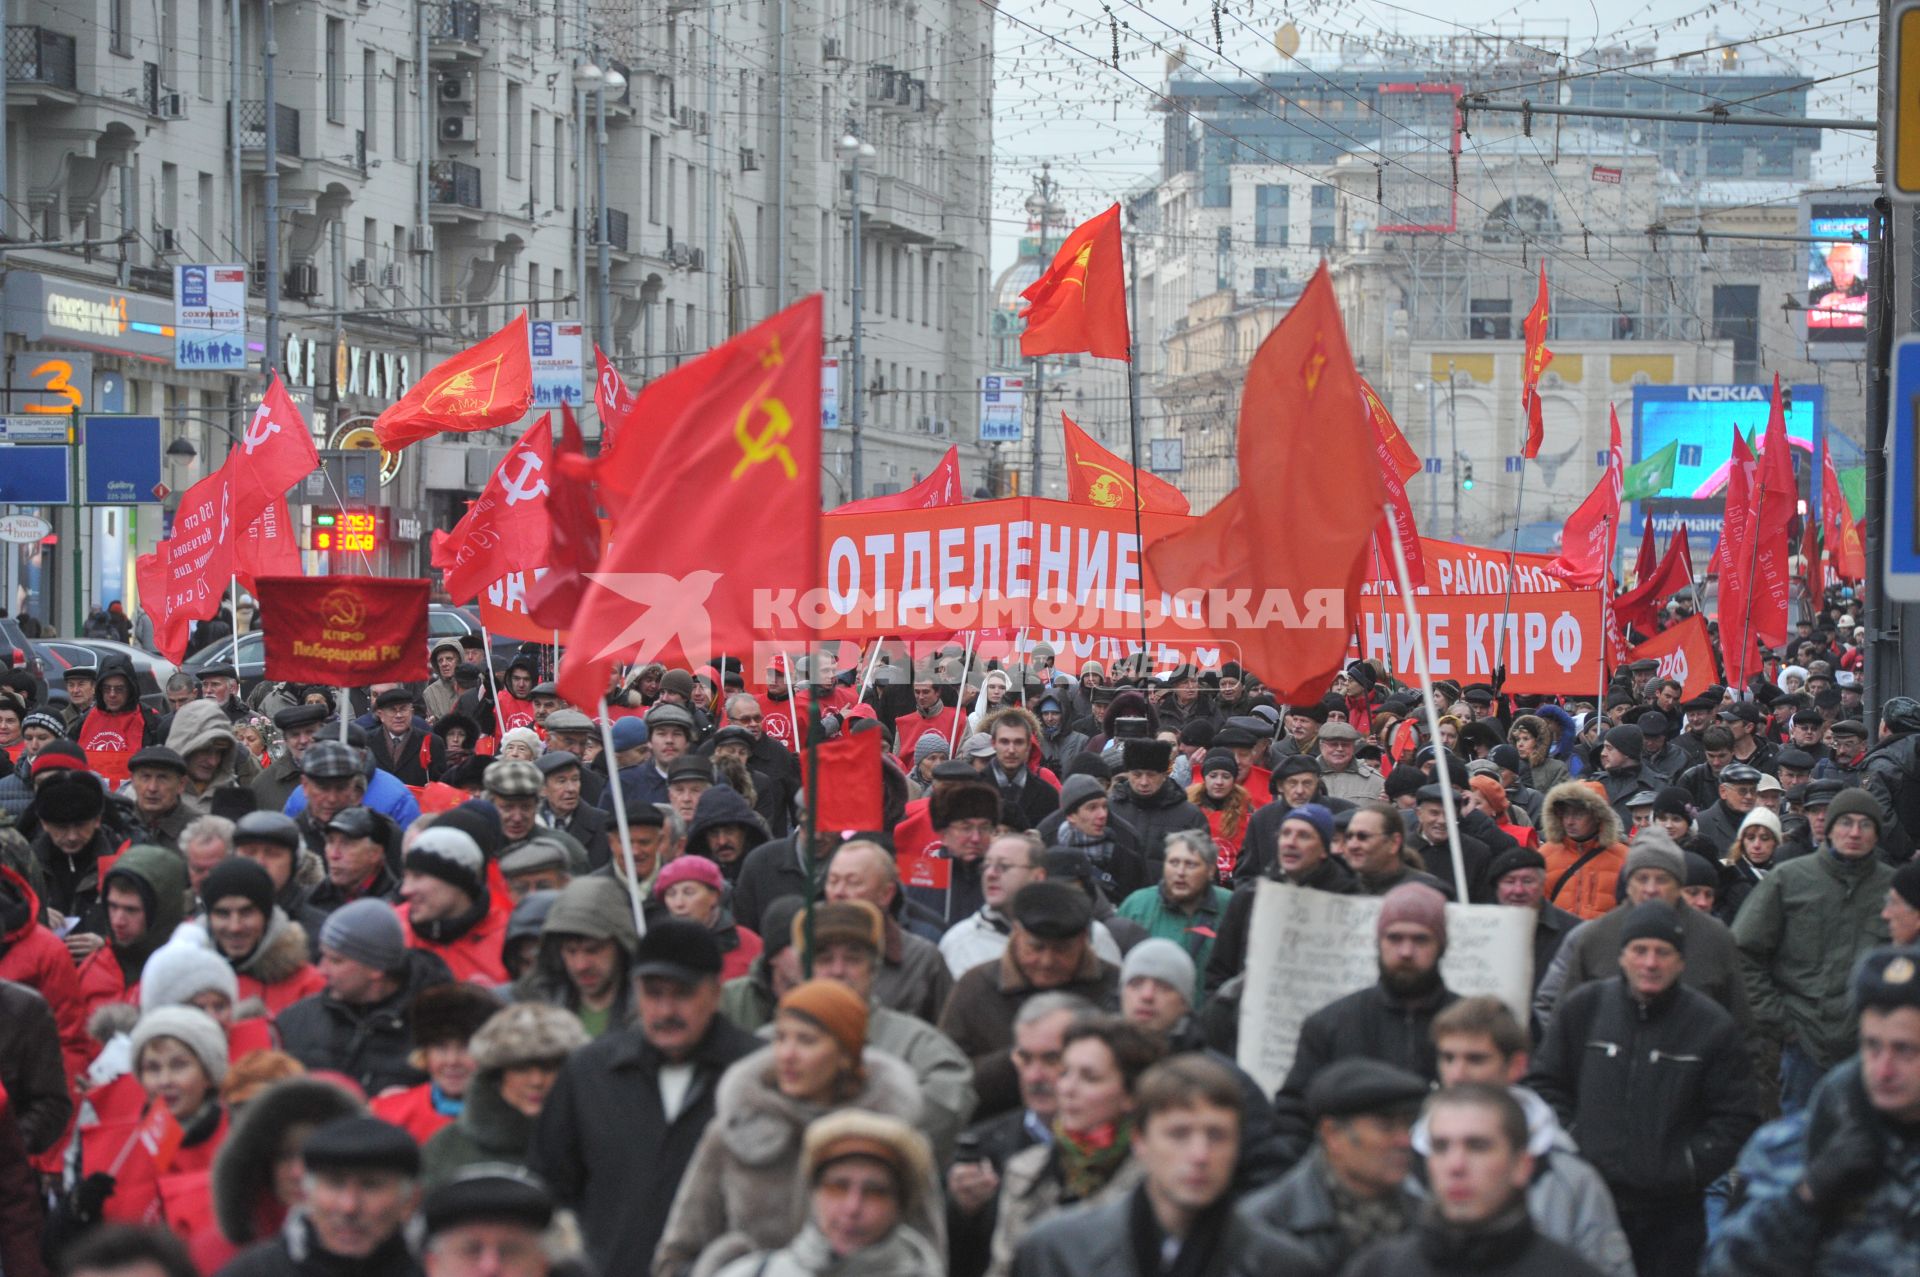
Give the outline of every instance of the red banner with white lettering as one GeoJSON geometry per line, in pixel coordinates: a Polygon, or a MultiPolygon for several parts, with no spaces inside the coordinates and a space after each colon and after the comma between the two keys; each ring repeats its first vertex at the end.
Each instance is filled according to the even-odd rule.
{"type": "Polygon", "coordinates": [[[275,680],[351,687],[376,682],[403,682],[421,678],[428,650],[427,608],[430,586],[428,580],[345,576],[311,577],[262,577],[257,594],[267,623],[264,641],[266,676],[275,680]]]}
{"type": "MultiPolygon", "coordinates": [[[[1547,594],[1514,594],[1510,622],[1501,621],[1507,602],[1504,594],[1419,596],[1416,600],[1421,635],[1433,677],[1462,683],[1490,681],[1495,667],[1504,664],[1507,674],[1504,690],[1518,694],[1590,693],[1601,682],[1601,662],[1605,652],[1600,591],[1589,589],[1547,594]],[[1496,628],[1500,635],[1500,652],[1495,645],[1496,628]]],[[[1399,603],[1380,600],[1381,608],[1369,608],[1359,619],[1359,636],[1351,655],[1385,661],[1396,671],[1415,669],[1411,629],[1399,603]]]]}
{"type": "Polygon", "coordinates": [[[1705,618],[1696,614],[1628,651],[1626,655],[1629,662],[1651,657],[1661,662],[1655,677],[1681,682],[1683,699],[1690,699],[1718,681],[1720,675],[1714,656],[1713,647],[1705,618]]]}

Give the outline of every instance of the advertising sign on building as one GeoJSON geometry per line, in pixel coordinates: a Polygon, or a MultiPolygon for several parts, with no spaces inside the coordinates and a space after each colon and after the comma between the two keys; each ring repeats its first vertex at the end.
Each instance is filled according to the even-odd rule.
{"type": "Polygon", "coordinates": [[[1017,442],[1022,438],[1024,381],[1022,377],[986,376],[980,380],[980,425],[979,438],[981,442],[1017,442]]]}
{"type": "Polygon", "coordinates": [[[177,369],[208,370],[244,370],[248,363],[246,332],[247,271],[243,263],[181,264],[175,267],[174,363],[177,369]]]}
{"type": "Polygon", "coordinates": [[[1876,261],[1872,252],[1874,217],[1870,192],[1833,192],[1802,196],[1802,213],[1806,236],[1817,242],[1807,245],[1806,309],[1794,312],[1797,334],[1805,340],[1808,358],[1819,360],[1865,359],[1869,300],[1876,266],[1884,272],[1888,263],[1876,261]]]}
{"type": "Polygon", "coordinates": [[[580,321],[536,320],[529,324],[529,342],[533,376],[535,409],[553,409],[565,404],[580,405],[583,401],[583,325],[580,321]]]}
{"type": "Polygon", "coordinates": [[[826,430],[836,430],[840,428],[839,384],[840,375],[839,360],[825,358],[822,362],[821,389],[821,429],[826,430]]]}

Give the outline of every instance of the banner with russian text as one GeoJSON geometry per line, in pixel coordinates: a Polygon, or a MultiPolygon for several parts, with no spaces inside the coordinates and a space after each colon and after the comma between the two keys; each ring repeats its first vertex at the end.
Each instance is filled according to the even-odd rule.
{"type": "Polygon", "coordinates": [[[1660,662],[1655,678],[1674,679],[1682,684],[1682,699],[1691,699],[1719,680],[1720,674],[1714,655],[1714,649],[1704,617],[1695,614],[1625,653],[1629,662],[1652,657],[1660,662]]]}
{"type": "Polygon", "coordinates": [[[262,613],[268,620],[264,641],[267,678],[349,688],[376,682],[404,682],[422,678],[428,650],[428,607],[430,584],[426,579],[398,579],[352,576],[262,577],[257,584],[262,613]]]}
{"type": "MultiPolygon", "coordinates": [[[[1599,685],[1604,648],[1601,591],[1589,589],[1546,594],[1513,594],[1510,625],[1500,623],[1508,602],[1503,594],[1425,596],[1418,601],[1420,632],[1433,678],[1463,683],[1491,681],[1495,666],[1506,665],[1505,691],[1524,695],[1590,691],[1599,685]],[[1504,654],[1495,650],[1495,626],[1499,626],[1504,654]]],[[[1398,606],[1367,610],[1360,618],[1354,657],[1385,660],[1394,671],[1413,671],[1412,629],[1398,606]]]]}

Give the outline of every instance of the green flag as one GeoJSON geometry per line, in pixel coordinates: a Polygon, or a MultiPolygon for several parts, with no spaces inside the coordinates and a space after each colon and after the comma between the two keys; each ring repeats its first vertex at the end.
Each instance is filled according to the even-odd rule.
{"type": "Polygon", "coordinates": [[[1674,480],[1678,446],[1675,440],[1645,459],[1627,467],[1624,472],[1622,500],[1638,500],[1656,496],[1670,486],[1674,480]]]}

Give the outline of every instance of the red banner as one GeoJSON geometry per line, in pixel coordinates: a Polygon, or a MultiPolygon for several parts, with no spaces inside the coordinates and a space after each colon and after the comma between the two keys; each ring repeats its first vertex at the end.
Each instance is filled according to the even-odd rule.
{"type": "MultiPolygon", "coordinates": [[[[1419,558],[1427,583],[1423,589],[1416,578],[1415,593],[1445,595],[1507,593],[1508,553],[1495,548],[1456,544],[1430,538],[1419,539],[1419,558]]],[[[1549,593],[1567,591],[1568,584],[1547,572],[1552,556],[1520,553],[1513,555],[1513,593],[1549,593]]],[[[1370,592],[1398,593],[1388,564],[1388,576],[1367,586],[1370,592]]]]}
{"type": "Polygon", "coordinates": [[[909,510],[957,504],[964,499],[957,446],[950,448],[924,479],[900,492],[849,502],[830,512],[843,514],[909,510]]]}
{"type": "Polygon", "coordinates": [[[176,662],[184,656],[190,622],[208,619],[218,612],[222,596],[235,568],[229,489],[231,480],[224,467],[195,483],[182,495],[174,517],[172,536],[136,560],[136,573],[141,605],[155,621],[155,647],[176,662]]]}
{"type": "Polygon", "coordinates": [[[441,570],[447,595],[455,604],[467,603],[491,581],[506,573],[539,563],[551,539],[551,524],[543,498],[548,494],[552,440],[550,415],[543,415],[506,453],[477,499],[451,532],[434,531],[431,544],[433,566],[441,570]]]}
{"type": "Polygon", "coordinates": [[[249,590],[256,590],[259,576],[298,575],[302,569],[297,531],[293,525],[287,503],[283,497],[274,499],[243,532],[236,547],[236,570],[241,583],[249,590]]]}
{"type": "Polygon", "coordinates": [[[267,678],[348,688],[376,682],[403,682],[421,678],[428,649],[428,580],[332,576],[328,577],[267,577],[258,582],[262,614],[271,621],[265,632],[265,659],[267,678]]]}
{"type": "Polygon", "coordinates": [[[1649,657],[1660,661],[1655,677],[1676,680],[1682,684],[1682,699],[1691,699],[1719,680],[1719,671],[1714,658],[1713,647],[1704,617],[1696,614],[1632,649],[1626,655],[1629,662],[1649,657]]]}
{"type": "MultiPolygon", "coordinates": [[[[1507,669],[1506,691],[1524,694],[1595,693],[1600,686],[1604,651],[1601,596],[1599,590],[1571,590],[1555,594],[1513,594],[1511,623],[1502,622],[1505,595],[1417,596],[1421,638],[1433,678],[1465,683],[1490,681],[1496,664],[1507,669]],[[1495,628],[1500,629],[1502,653],[1495,649],[1495,628]]],[[[1351,655],[1387,661],[1397,675],[1411,680],[1415,675],[1412,633],[1399,601],[1381,598],[1359,618],[1360,639],[1351,655]]]]}

